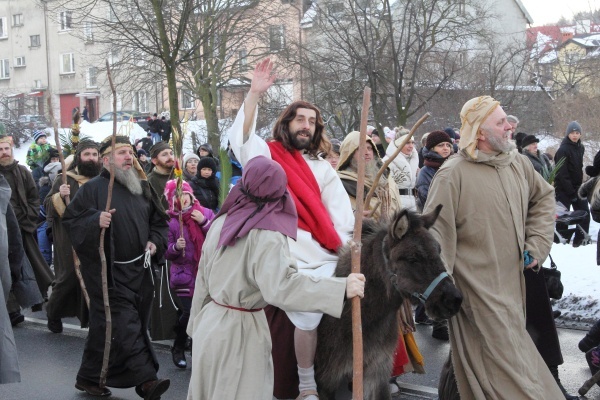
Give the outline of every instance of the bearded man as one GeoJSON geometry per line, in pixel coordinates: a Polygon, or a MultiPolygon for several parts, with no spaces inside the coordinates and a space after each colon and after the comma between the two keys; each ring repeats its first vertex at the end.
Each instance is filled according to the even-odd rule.
{"type": "Polygon", "coordinates": [[[547,257],[553,240],[554,212],[554,190],[534,169],[528,159],[517,152],[515,144],[510,139],[512,129],[500,104],[488,95],[468,100],[460,114],[462,123],[459,154],[445,162],[434,176],[423,213],[431,212],[439,203],[444,205],[431,231],[441,246],[441,254],[447,269],[463,295],[463,304],[458,314],[449,320],[452,364],[448,363],[444,371],[455,370],[456,381],[443,373],[440,379],[440,399],[448,399],[442,393],[457,392],[442,382],[456,382],[460,398],[464,400],[479,399],[563,399],[564,397],[526,330],[524,269],[538,269],[547,257]]]}
{"type": "MultiPolygon", "coordinates": [[[[351,201],[354,210],[356,207],[356,199],[358,175],[358,161],[360,157],[358,150],[359,146],[360,132],[354,131],[348,134],[344,139],[340,148],[340,158],[338,166],[338,174],[351,201]]],[[[397,186],[391,174],[386,172],[380,180],[369,205],[369,211],[365,205],[365,216],[379,220],[382,218],[389,219],[395,212],[401,208],[401,202],[397,186]]],[[[365,161],[365,197],[373,185],[373,181],[379,170],[380,165],[376,150],[376,145],[371,137],[367,136],[367,140],[364,157],[365,161]]]]}
{"type": "MultiPolygon", "coordinates": [[[[298,211],[298,225],[297,240],[288,240],[292,257],[297,261],[299,272],[315,276],[333,276],[338,258],[337,251],[350,238],[349,233],[353,230],[354,220],[351,204],[339,178],[329,163],[317,155],[321,152],[328,154],[331,146],[325,135],[323,121],[319,110],[312,104],[302,101],[295,101],[284,110],[273,129],[273,138],[268,144],[255,133],[258,99],[266,92],[276,79],[272,72],[273,64],[266,58],[255,69],[250,90],[229,133],[231,147],[237,158],[244,165],[253,157],[263,155],[279,163],[286,172],[289,190],[293,197],[298,211]]],[[[302,400],[317,400],[313,366],[317,342],[317,330],[322,314],[314,313],[288,312],[287,315],[295,327],[288,330],[289,322],[279,323],[279,316],[286,317],[279,311],[272,309],[267,312],[273,341],[273,356],[275,376],[274,396],[278,398],[296,397],[299,391],[302,400]],[[298,391],[293,389],[299,377],[298,391]],[[298,360],[296,367],[294,357],[298,360]]]]}
{"type": "Polygon", "coordinates": [[[54,333],[61,333],[63,329],[61,318],[76,316],[79,320],[82,328],[87,327],[88,321],[87,306],[83,297],[80,284],[75,272],[74,256],[71,242],[67,232],[62,223],[62,218],[67,206],[65,202],[66,195],[72,200],[80,188],[87,182],[99,174],[101,167],[98,150],[99,146],[96,142],[89,140],[79,142],[73,161],[66,172],[67,184],[62,184],[62,173],[57,176],[50,191],[44,201],[48,225],[51,226],[54,245],[54,268],[56,279],[46,308],[47,314],[47,325],[49,330],[54,333]]]}
{"type": "Polygon", "coordinates": [[[42,298],[47,296],[48,289],[54,279],[54,275],[43,257],[36,240],[40,201],[38,191],[31,173],[27,167],[21,165],[15,160],[12,145],[12,138],[7,136],[0,139],[0,174],[4,175],[11,189],[10,203],[18,220],[26,255],[23,263],[31,264],[39,291],[35,296],[39,299],[38,303],[24,303],[24,299],[20,298],[18,303],[15,297],[11,294],[7,306],[12,320],[22,322],[23,318],[20,311],[19,302],[25,308],[36,304],[35,310],[40,312],[42,298]]]}
{"type": "MultiPolygon", "coordinates": [[[[163,194],[167,181],[173,179],[173,169],[175,162],[173,151],[167,142],[159,141],[150,149],[151,160],[153,167],[147,178],[149,183],[156,193],[163,194]]],[[[165,197],[161,195],[161,201],[164,209],[167,210],[169,206],[165,197]]]]}
{"type": "Polygon", "coordinates": [[[102,228],[106,228],[105,247],[108,270],[109,299],[112,319],[112,341],[106,386],[122,388],[135,387],[136,393],[146,400],[157,400],[168,388],[171,381],[157,378],[158,363],[147,333],[150,310],[153,298],[153,268],[150,264],[163,254],[167,243],[167,217],[160,204],[158,197],[145,180],[145,176],[134,155],[134,150],[126,136],[117,136],[115,148],[111,148],[111,136],[101,142],[100,151],[103,167],[100,175],[92,179],[79,189],[63,215],[63,220],[74,248],[81,262],[83,279],[90,297],[89,320],[89,332],[75,386],[79,390],[98,396],[110,395],[110,390],[98,386],[103,357],[105,337],[105,313],[103,304],[100,257],[98,253],[98,240],[102,228]],[[107,201],[111,161],[114,167],[115,179],[110,212],[103,211],[107,201]]]}

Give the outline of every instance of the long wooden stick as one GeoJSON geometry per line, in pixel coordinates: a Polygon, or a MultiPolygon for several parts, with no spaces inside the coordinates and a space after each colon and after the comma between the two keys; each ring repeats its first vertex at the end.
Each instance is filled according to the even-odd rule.
{"type": "MultiPolygon", "coordinates": [[[[108,293],[107,262],[104,247],[104,240],[106,228],[101,229],[99,250],[101,262],[101,275],[106,328],[105,331],[105,342],[102,366],[99,384],[100,389],[106,387],[106,375],[107,377],[112,334],[112,320],[108,293]]],[[[117,121],[116,111],[117,105],[117,96],[115,87],[113,82],[109,64],[107,59],[106,63],[107,73],[113,97],[113,129],[111,145],[110,162],[110,178],[108,188],[107,201],[105,211],[109,213],[115,176],[114,167],[115,160],[114,157],[116,143],[117,121]]]]}
{"type": "MultiPolygon", "coordinates": [[[[365,175],[365,157],[367,122],[370,103],[371,88],[365,87],[364,91],[361,118],[359,144],[358,151],[360,156],[358,160],[358,171],[356,200],[355,219],[353,238],[351,242],[351,257],[352,273],[360,273],[361,251],[362,245],[361,241],[364,204],[363,202],[365,175]]],[[[353,343],[353,400],[363,400],[363,349],[362,326],[361,307],[360,298],[357,296],[352,299],[352,321],[353,343]]]]}
{"type": "Polygon", "coordinates": [[[578,390],[578,394],[581,396],[585,396],[587,393],[592,387],[592,386],[600,381],[600,371],[598,371],[589,379],[585,382],[583,386],[578,390]]]}
{"type": "Polygon", "coordinates": [[[373,184],[366,197],[365,202],[368,211],[369,207],[370,201],[373,195],[381,177],[391,163],[400,153],[402,149],[406,144],[411,139],[415,132],[418,128],[431,114],[428,112],[420,118],[417,122],[412,128],[407,136],[400,144],[394,153],[384,162],[382,166],[379,170],[373,182],[373,184]]]}
{"type": "MultiPolygon", "coordinates": [[[[62,172],[61,176],[62,180],[62,184],[67,184],[66,166],[61,144],[60,141],[57,123],[54,114],[52,104],[51,94],[49,92],[47,101],[50,117],[50,121],[54,131],[55,143],[61,165],[62,172]]],[[[80,284],[81,290],[89,310],[90,300],[80,269],[80,261],[74,249],[71,247],[72,254],[74,262],[74,267],[75,273],[80,284]]],[[[68,195],[64,197],[65,205],[68,206],[70,202],[70,196],[68,195]]]]}

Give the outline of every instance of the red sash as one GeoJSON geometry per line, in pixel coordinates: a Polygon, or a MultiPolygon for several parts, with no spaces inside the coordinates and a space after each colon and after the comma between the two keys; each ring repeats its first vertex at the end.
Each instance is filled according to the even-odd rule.
{"type": "Polygon", "coordinates": [[[280,142],[272,141],[267,143],[271,151],[272,159],[280,164],[286,173],[288,181],[288,189],[295,203],[298,214],[298,224],[299,228],[310,232],[313,238],[324,248],[335,253],[342,244],[340,238],[334,227],[328,212],[322,202],[319,186],[311,170],[300,152],[286,150],[280,142]]]}

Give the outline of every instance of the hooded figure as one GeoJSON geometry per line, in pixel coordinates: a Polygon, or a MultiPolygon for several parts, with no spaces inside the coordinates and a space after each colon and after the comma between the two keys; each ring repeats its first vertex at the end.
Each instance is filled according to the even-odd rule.
{"type": "MultiPolygon", "coordinates": [[[[340,148],[340,159],[338,165],[338,174],[349,196],[353,209],[356,209],[356,198],[358,174],[357,173],[357,160],[355,154],[359,146],[360,131],[352,131],[344,139],[340,148]]],[[[399,191],[393,178],[388,170],[382,175],[368,208],[373,211],[372,218],[378,220],[383,216],[389,217],[397,210],[401,209],[401,203],[399,191]]],[[[373,180],[382,164],[377,153],[375,144],[371,138],[367,136],[367,151],[365,175],[365,185],[364,196],[366,197],[373,184],[373,180]]]]}

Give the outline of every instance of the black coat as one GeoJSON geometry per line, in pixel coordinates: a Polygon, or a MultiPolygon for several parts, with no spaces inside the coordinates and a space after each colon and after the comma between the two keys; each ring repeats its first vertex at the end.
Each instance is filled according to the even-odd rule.
{"type": "Polygon", "coordinates": [[[556,165],[562,158],[566,158],[563,166],[557,171],[555,182],[555,189],[557,196],[562,195],[571,199],[576,199],[578,190],[582,183],[583,177],[583,157],[585,149],[580,140],[576,143],[571,141],[568,137],[565,137],[562,142],[555,156],[556,165]]]}
{"type": "Polygon", "coordinates": [[[535,170],[539,173],[543,175],[542,170],[552,171],[552,165],[547,156],[542,153],[537,149],[537,155],[533,155],[528,151],[524,149],[523,153],[532,163],[535,170]]]}

